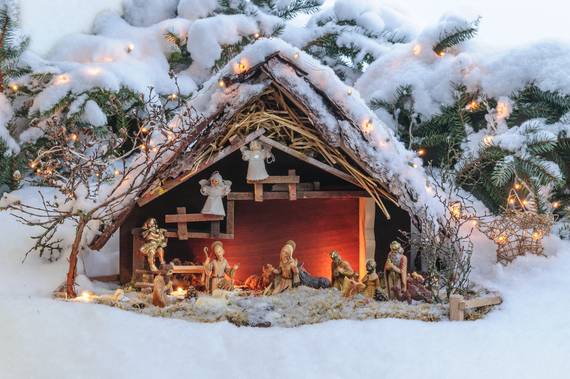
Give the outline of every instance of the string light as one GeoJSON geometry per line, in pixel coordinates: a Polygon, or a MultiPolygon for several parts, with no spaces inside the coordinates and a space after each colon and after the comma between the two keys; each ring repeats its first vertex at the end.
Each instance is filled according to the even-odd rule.
{"type": "Polygon", "coordinates": [[[478,225],[478,221],[475,219],[474,218],[471,222],[471,223],[473,226],[477,226],[478,225]]]}
{"type": "Polygon", "coordinates": [[[64,84],[69,82],[70,81],[70,77],[66,74],[61,74],[63,75],[58,75],[55,80],[55,84],[59,85],[60,84],[64,84]]]}
{"type": "Polygon", "coordinates": [[[459,202],[455,202],[450,205],[450,211],[452,216],[456,219],[460,219],[462,215],[462,204],[459,202]]]}
{"type": "Polygon", "coordinates": [[[134,50],[135,47],[133,43],[129,43],[127,46],[127,52],[130,53],[134,50]]]}
{"type": "Polygon", "coordinates": [[[170,94],[168,97],[170,100],[176,100],[177,98],[177,94],[175,93],[170,94]]]}
{"type": "Polygon", "coordinates": [[[149,130],[146,126],[142,126],[140,129],[141,133],[145,134],[149,132],[149,130]]]}
{"type": "Polygon", "coordinates": [[[499,244],[503,244],[507,242],[507,237],[504,235],[500,235],[496,240],[497,243],[499,244]]]}
{"type": "Polygon", "coordinates": [[[13,83],[14,84],[10,84],[10,89],[15,92],[17,92],[19,90],[19,86],[17,84],[13,83]]]}
{"type": "Polygon", "coordinates": [[[493,138],[495,138],[491,135],[488,135],[483,138],[483,143],[486,145],[491,145],[493,142],[493,138]]]}
{"type": "Polygon", "coordinates": [[[515,183],[514,188],[515,190],[519,190],[523,187],[522,186],[521,184],[517,182],[518,183],[515,183]]]}
{"type": "Polygon", "coordinates": [[[417,152],[418,156],[422,157],[423,156],[426,154],[426,150],[423,148],[421,148],[417,150],[417,152]]]}
{"type": "Polygon", "coordinates": [[[120,171],[117,169],[114,170],[114,175],[117,176],[121,175],[120,174],[120,171]]]}
{"type": "Polygon", "coordinates": [[[234,67],[234,72],[237,74],[245,72],[248,68],[248,63],[247,59],[243,58],[241,58],[239,62],[240,63],[235,64],[234,67]]]}
{"type": "Polygon", "coordinates": [[[503,119],[508,117],[509,113],[510,113],[508,104],[504,101],[499,101],[497,104],[496,109],[497,117],[503,119]]]}
{"type": "Polygon", "coordinates": [[[255,39],[259,39],[260,37],[260,33],[256,32],[255,34],[254,32],[254,37],[255,39]]]}
{"type": "Polygon", "coordinates": [[[417,44],[413,46],[412,51],[415,56],[416,56],[420,55],[422,50],[422,46],[419,44],[417,44]]]}
{"type": "Polygon", "coordinates": [[[511,205],[515,204],[515,198],[511,197],[510,199],[509,197],[508,203],[511,205]]]}
{"type": "Polygon", "coordinates": [[[350,86],[347,90],[347,95],[350,96],[351,96],[353,91],[351,87],[350,86]]]}
{"type": "Polygon", "coordinates": [[[374,125],[372,121],[370,120],[366,120],[363,124],[362,128],[363,132],[367,134],[373,131],[374,129],[374,125]]]}
{"type": "Polygon", "coordinates": [[[300,55],[299,56],[299,52],[295,52],[293,55],[293,57],[296,61],[298,59],[300,55]]]}
{"type": "Polygon", "coordinates": [[[147,150],[147,146],[145,144],[141,144],[140,146],[139,144],[139,148],[141,151],[145,151],[147,150]]]}
{"type": "Polygon", "coordinates": [[[69,138],[71,138],[69,139],[73,142],[76,142],[79,138],[77,134],[73,133],[72,133],[69,138]]]}
{"type": "Polygon", "coordinates": [[[224,88],[226,85],[225,81],[223,80],[225,79],[221,79],[218,81],[218,85],[220,88],[224,88]]]}
{"type": "Polygon", "coordinates": [[[552,203],[552,207],[555,209],[559,208],[560,206],[560,202],[558,201],[556,201],[552,203]]]}
{"type": "Polygon", "coordinates": [[[439,51],[441,52],[437,52],[437,55],[440,57],[444,57],[446,55],[445,51],[439,51]]]}
{"type": "Polygon", "coordinates": [[[88,67],[86,71],[88,75],[95,76],[99,75],[101,73],[101,69],[98,67],[88,67]]]}
{"type": "Polygon", "coordinates": [[[32,169],[35,169],[37,167],[37,163],[36,161],[32,161],[29,163],[29,167],[32,169]]]}
{"type": "Polygon", "coordinates": [[[542,234],[540,232],[536,231],[534,231],[531,236],[534,241],[537,241],[541,239],[542,238],[542,234]]]}
{"type": "Polygon", "coordinates": [[[466,108],[471,111],[475,110],[479,107],[479,103],[475,100],[471,100],[467,105],[466,108]]]}

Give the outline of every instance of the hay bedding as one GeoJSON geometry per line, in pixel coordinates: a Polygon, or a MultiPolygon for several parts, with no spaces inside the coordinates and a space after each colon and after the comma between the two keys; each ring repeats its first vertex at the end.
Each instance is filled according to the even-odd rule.
{"type": "Polygon", "coordinates": [[[174,318],[197,322],[209,322],[228,321],[239,326],[268,327],[272,326],[289,327],[318,323],[331,320],[347,319],[360,320],[386,318],[395,318],[428,321],[439,321],[447,318],[447,306],[440,304],[429,304],[414,302],[410,304],[395,301],[381,302],[370,300],[360,295],[350,299],[342,297],[339,291],[332,289],[315,289],[302,286],[275,296],[258,296],[237,292],[226,292],[210,296],[203,295],[197,298],[180,300],[172,299],[172,303],[163,308],[154,307],[147,296],[138,292],[127,292],[122,301],[115,301],[107,297],[98,297],[92,301],[152,316],[174,318]]]}

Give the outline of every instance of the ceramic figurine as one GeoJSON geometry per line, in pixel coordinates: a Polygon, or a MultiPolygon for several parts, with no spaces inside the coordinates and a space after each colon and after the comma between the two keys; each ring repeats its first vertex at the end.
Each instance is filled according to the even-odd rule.
{"type": "Polygon", "coordinates": [[[200,192],[203,195],[208,197],[201,211],[202,214],[225,216],[225,212],[222,200],[222,198],[230,193],[232,181],[224,180],[220,174],[216,171],[210,176],[209,180],[203,179],[199,181],[201,188],[200,192]]]}
{"type": "Polygon", "coordinates": [[[211,246],[211,250],[214,252],[214,258],[211,259],[206,246],[204,249],[206,259],[204,263],[205,281],[206,291],[211,295],[215,289],[233,290],[233,278],[236,270],[238,269],[239,265],[230,266],[224,257],[225,251],[223,247],[223,243],[220,241],[214,241],[211,246]],[[226,274],[230,278],[226,279],[226,274]]]}
{"type": "Polygon", "coordinates": [[[399,298],[398,294],[403,294],[407,292],[407,258],[404,254],[404,252],[399,242],[393,241],[390,245],[390,250],[384,268],[384,275],[386,282],[386,286],[387,294],[390,299],[397,299],[399,298]]]}
{"type": "Polygon", "coordinates": [[[276,284],[271,292],[273,294],[277,294],[297,286],[300,282],[299,273],[297,262],[293,257],[293,253],[296,247],[296,243],[290,239],[283,246],[280,253],[280,263],[278,268],[274,270],[274,273],[279,275],[280,280],[276,284]]]}
{"type": "Polygon", "coordinates": [[[170,278],[172,274],[172,270],[170,268],[167,273],[167,280],[160,274],[155,277],[153,283],[152,304],[161,308],[166,306],[168,302],[167,298],[167,294],[172,290],[172,282],[170,278]]]}
{"type": "Polygon", "coordinates": [[[410,298],[417,301],[423,301],[428,303],[432,303],[432,294],[429,289],[425,285],[425,280],[423,276],[415,272],[408,275],[407,282],[407,287],[410,298]]]}
{"type": "Polygon", "coordinates": [[[332,287],[338,289],[339,291],[343,291],[343,287],[345,284],[345,278],[354,280],[358,278],[357,274],[353,271],[350,265],[347,261],[342,260],[341,255],[336,251],[332,251],[330,255],[332,262],[331,266],[332,278],[332,287]]]}
{"type": "Polygon", "coordinates": [[[378,275],[376,272],[376,262],[370,258],[366,263],[366,269],[367,273],[362,279],[361,281],[365,286],[363,293],[367,298],[376,299],[376,293],[380,288],[380,280],[378,275]]]}
{"type": "Polygon", "coordinates": [[[148,264],[151,271],[157,271],[158,269],[155,264],[155,259],[158,255],[158,259],[161,266],[165,264],[164,255],[164,249],[167,245],[167,230],[159,228],[155,218],[148,218],[142,226],[142,236],[145,242],[140,249],[140,252],[147,257],[148,264]]]}
{"type": "Polygon", "coordinates": [[[255,291],[262,291],[269,287],[273,282],[275,277],[274,268],[271,264],[266,264],[262,266],[262,271],[261,275],[250,275],[244,282],[244,286],[249,289],[255,291]]]}
{"type": "Polygon", "coordinates": [[[273,163],[275,159],[273,153],[271,153],[270,147],[265,146],[259,140],[255,140],[250,143],[249,149],[243,145],[240,149],[242,153],[242,159],[248,162],[247,180],[252,181],[257,181],[267,179],[269,175],[266,170],[265,163],[273,163]]]}

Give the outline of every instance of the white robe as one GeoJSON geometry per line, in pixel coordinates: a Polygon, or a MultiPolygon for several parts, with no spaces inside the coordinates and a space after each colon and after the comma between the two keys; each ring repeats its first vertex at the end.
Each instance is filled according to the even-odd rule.
{"type": "Polygon", "coordinates": [[[242,158],[244,161],[248,161],[247,180],[252,181],[258,181],[263,180],[268,178],[269,176],[266,170],[265,164],[265,160],[268,159],[273,158],[273,155],[270,150],[264,148],[260,150],[250,150],[248,149],[242,150],[242,158]]]}
{"type": "Polygon", "coordinates": [[[224,180],[219,184],[215,187],[210,185],[208,180],[204,179],[200,181],[201,188],[200,192],[207,197],[206,201],[201,211],[202,214],[206,214],[224,216],[226,215],[222,200],[223,197],[230,193],[231,181],[224,180]]]}

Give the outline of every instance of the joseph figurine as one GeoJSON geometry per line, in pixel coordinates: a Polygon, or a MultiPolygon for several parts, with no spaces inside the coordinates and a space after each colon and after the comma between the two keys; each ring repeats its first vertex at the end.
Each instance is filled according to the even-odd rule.
{"type": "Polygon", "coordinates": [[[407,293],[407,257],[403,254],[404,252],[399,242],[393,241],[390,245],[390,250],[384,268],[384,276],[386,279],[386,286],[387,294],[389,299],[397,299],[399,294],[407,293]]]}

